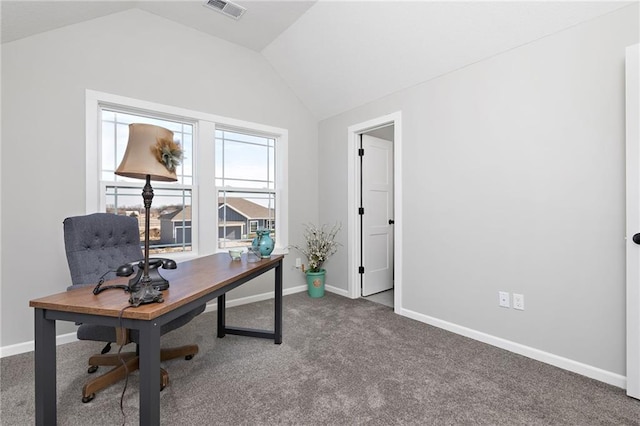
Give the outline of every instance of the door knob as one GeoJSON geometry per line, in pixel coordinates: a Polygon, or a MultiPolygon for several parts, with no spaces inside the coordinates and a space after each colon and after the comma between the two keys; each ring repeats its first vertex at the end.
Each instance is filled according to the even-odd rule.
{"type": "MultiPolygon", "coordinates": [[[[389,219],[388,222],[389,226],[390,225],[394,224],[394,220],[393,219],[389,219]]],[[[639,239],[640,237],[640,235],[638,234],[636,235],[639,235],[639,239]]],[[[638,242],[639,245],[640,243],[640,242],[638,242]]],[[[640,239],[638,240],[640,241],[640,239]]],[[[634,237],[635,239],[635,236],[634,237]]]]}
{"type": "Polygon", "coordinates": [[[640,245],[640,233],[636,233],[632,238],[633,242],[639,245],[640,245]]]}

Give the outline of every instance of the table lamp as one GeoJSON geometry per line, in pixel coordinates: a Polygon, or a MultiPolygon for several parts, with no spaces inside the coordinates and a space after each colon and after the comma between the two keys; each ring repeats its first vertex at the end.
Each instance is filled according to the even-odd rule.
{"type": "Polygon", "coordinates": [[[134,123],[129,125],[129,135],[127,147],[122,160],[115,172],[116,175],[133,178],[147,180],[142,193],[145,210],[145,228],[143,273],[139,282],[139,289],[131,294],[130,302],[142,304],[163,301],[161,292],[153,287],[149,272],[150,209],[154,193],[150,181],[177,181],[176,168],[180,163],[182,156],[181,146],[173,140],[173,132],[165,128],[149,124],[134,123]]]}

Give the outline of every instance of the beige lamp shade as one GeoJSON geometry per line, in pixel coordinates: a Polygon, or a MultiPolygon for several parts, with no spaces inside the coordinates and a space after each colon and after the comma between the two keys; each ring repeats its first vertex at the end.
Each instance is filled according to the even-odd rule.
{"type": "Polygon", "coordinates": [[[129,135],[128,144],[122,161],[115,172],[118,175],[132,178],[145,179],[149,175],[151,180],[160,181],[177,181],[175,170],[171,171],[158,159],[155,153],[157,144],[162,140],[169,141],[173,141],[173,132],[165,128],[153,125],[147,124],[134,123],[129,125],[129,135]]]}

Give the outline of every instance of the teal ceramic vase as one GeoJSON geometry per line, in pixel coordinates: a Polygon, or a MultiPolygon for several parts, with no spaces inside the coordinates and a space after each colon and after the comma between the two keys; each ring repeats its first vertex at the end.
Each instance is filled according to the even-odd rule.
{"type": "Polygon", "coordinates": [[[259,229],[256,231],[257,237],[252,240],[252,247],[258,250],[260,254],[261,258],[269,258],[274,249],[274,242],[270,235],[270,231],[267,229],[259,229]]]}
{"type": "Polygon", "coordinates": [[[326,270],[322,269],[317,272],[306,271],[306,276],[308,288],[308,295],[313,298],[319,298],[324,296],[325,286],[325,280],[326,270]]]}

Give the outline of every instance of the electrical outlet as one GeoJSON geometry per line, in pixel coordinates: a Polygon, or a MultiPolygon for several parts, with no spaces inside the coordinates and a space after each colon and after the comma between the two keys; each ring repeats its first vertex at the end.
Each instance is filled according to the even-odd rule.
{"type": "Polygon", "coordinates": [[[295,267],[298,269],[300,269],[302,265],[301,260],[301,258],[296,258],[295,263],[295,267]]]}
{"type": "Polygon", "coordinates": [[[499,291],[499,306],[507,308],[511,307],[510,306],[510,301],[509,292],[499,291]]]}
{"type": "Polygon", "coordinates": [[[525,309],[524,304],[524,295],[514,293],[513,296],[513,305],[514,309],[520,310],[524,310],[525,309]]]}

